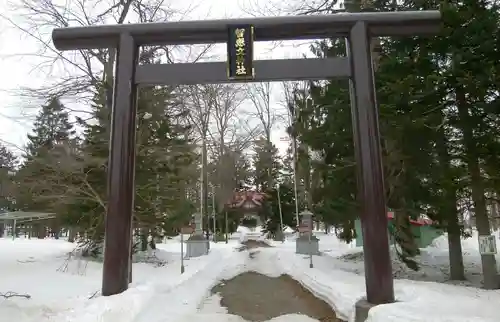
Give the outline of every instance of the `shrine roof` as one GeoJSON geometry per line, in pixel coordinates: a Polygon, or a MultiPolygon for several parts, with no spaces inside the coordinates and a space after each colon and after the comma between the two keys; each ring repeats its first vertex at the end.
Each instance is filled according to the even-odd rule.
{"type": "Polygon", "coordinates": [[[232,200],[228,203],[230,207],[235,208],[241,208],[246,202],[251,203],[258,207],[262,206],[262,204],[266,196],[266,194],[261,192],[255,191],[237,191],[233,193],[232,200]]]}

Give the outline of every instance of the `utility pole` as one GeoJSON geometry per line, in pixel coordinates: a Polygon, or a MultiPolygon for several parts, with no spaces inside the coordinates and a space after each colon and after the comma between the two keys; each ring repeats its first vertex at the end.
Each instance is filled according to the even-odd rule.
{"type": "Polygon", "coordinates": [[[228,244],[228,239],[229,235],[228,228],[228,219],[227,210],[225,210],[225,243],[228,244]]]}
{"type": "MultiPolygon", "coordinates": [[[[295,211],[296,223],[297,227],[300,224],[299,219],[299,201],[298,197],[297,170],[297,164],[298,160],[297,155],[297,143],[294,132],[291,136],[292,144],[292,151],[293,163],[292,167],[293,173],[294,193],[295,205],[295,211]]],[[[288,141],[287,137],[279,139],[283,141],[288,141]]],[[[293,117],[295,117],[294,115],[293,113],[293,117]]]]}
{"type": "Polygon", "coordinates": [[[282,238],[282,242],[286,241],[285,240],[284,231],[283,221],[283,217],[281,201],[279,184],[278,184],[276,189],[277,191],[277,195],[279,208],[280,220],[280,237],[282,238]]]}
{"type": "Polygon", "coordinates": [[[215,194],[214,187],[212,184],[211,189],[212,187],[212,210],[213,228],[213,241],[216,242],[217,242],[216,233],[216,219],[215,202],[215,194]]]}
{"type": "MultiPolygon", "coordinates": [[[[311,162],[311,152],[309,147],[306,143],[302,143],[303,149],[305,153],[305,157],[307,158],[307,171],[304,171],[305,175],[304,180],[304,199],[309,210],[313,209],[311,189],[311,173],[312,169],[311,162]]],[[[307,108],[312,106],[313,102],[310,97],[309,93],[304,93],[305,97],[304,96],[304,101],[307,108]]],[[[306,126],[308,131],[311,130],[311,120],[306,118],[306,126]]],[[[313,222],[311,216],[311,223],[313,222]]]]}
{"type": "Polygon", "coordinates": [[[294,189],[295,209],[296,220],[296,224],[297,226],[300,224],[299,219],[299,206],[298,189],[298,185],[297,181],[298,179],[297,170],[298,166],[297,145],[297,141],[295,135],[293,133],[292,142],[293,164],[294,189]]]}
{"type": "Polygon", "coordinates": [[[209,222],[208,203],[208,172],[207,165],[208,161],[207,156],[207,151],[206,132],[205,132],[202,139],[202,159],[201,180],[200,213],[202,218],[206,218],[207,222],[205,226],[206,228],[206,235],[207,241],[209,238],[209,226],[210,220],[209,222]]]}

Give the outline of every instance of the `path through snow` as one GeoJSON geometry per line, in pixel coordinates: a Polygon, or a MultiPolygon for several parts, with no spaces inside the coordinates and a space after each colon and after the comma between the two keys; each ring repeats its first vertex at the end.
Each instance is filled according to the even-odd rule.
{"type": "MultiPolygon", "coordinates": [[[[314,268],[310,270],[307,256],[296,255],[294,240],[273,243],[273,248],[261,248],[252,261],[246,253],[235,250],[240,244],[232,239],[229,244],[222,243],[212,244],[210,255],[186,261],[186,273],[181,275],[179,271],[179,241],[174,239],[159,245],[158,256],[167,259],[167,265],[158,268],[148,264],[134,264],[134,282],[128,291],[116,296],[88,298],[100,289],[102,264],[97,262],[87,262],[83,272],[78,272],[83,262],[71,261],[67,272],[56,271],[64,263],[68,253],[75,245],[64,241],[46,240],[0,239],[0,264],[2,268],[2,277],[0,281],[0,292],[12,291],[31,294],[31,299],[0,299],[0,322],[189,322],[202,319],[206,322],[243,321],[238,317],[227,315],[214,299],[209,310],[198,310],[210,295],[210,291],[220,280],[229,279],[244,272],[253,271],[273,277],[283,274],[289,275],[331,306],[341,319],[351,321],[355,302],[364,295],[364,276],[352,272],[354,267],[362,267],[362,261],[340,263],[339,256],[359,252],[359,248],[338,241],[335,237],[318,234],[324,256],[314,256],[314,268]]],[[[395,281],[395,290],[398,303],[379,306],[372,310],[368,322],[441,322],[445,321],[462,322],[497,322],[500,291],[488,291],[477,288],[401,279],[395,281]]],[[[442,237],[426,250],[429,254],[429,266],[442,270],[439,262],[446,253],[442,237]]],[[[465,259],[475,271],[481,270],[478,262],[477,239],[464,240],[465,259]]],[[[274,320],[306,322],[312,319],[302,316],[286,316],[274,320]]]]}

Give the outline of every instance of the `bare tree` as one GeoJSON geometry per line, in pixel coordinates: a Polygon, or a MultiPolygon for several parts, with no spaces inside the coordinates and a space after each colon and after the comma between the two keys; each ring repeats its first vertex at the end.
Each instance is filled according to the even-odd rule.
{"type": "MultiPolygon", "coordinates": [[[[89,202],[96,205],[96,211],[104,213],[106,207],[105,192],[93,185],[89,178],[95,169],[102,169],[106,163],[105,159],[93,156],[83,155],[80,150],[76,141],[71,140],[66,142],[56,144],[52,148],[41,151],[36,155],[31,155],[29,161],[31,166],[23,167],[15,174],[16,186],[14,194],[17,200],[22,202],[17,206],[24,208],[23,200],[29,199],[29,204],[43,205],[45,210],[58,213],[76,202],[89,202]]],[[[83,227],[90,236],[98,235],[97,227],[102,227],[104,216],[94,216],[90,225],[83,227]]],[[[80,222],[79,218],[74,222],[80,222]]],[[[82,213],[81,218],[86,216],[82,213]]]]}
{"type": "Polygon", "coordinates": [[[273,155],[273,147],[271,137],[271,133],[276,122],[277,122],[278,118],[277,110],[272,107],[272,84],[268,82],[264,83],[249,84],[247,94],[253,106],[253,111],[249,113],[252,117],[258,119],[262,128],[265,140],[264,155],[264,164],[266,164],[267,177],[266,181],[270,188],[274,186],[274,182],[272,174],[273,155]]]}
{"type": "MultiPolygon", "coordinates": [[[[21,0],[11,3],[11,8],[18,16],[4,18],[23,33],[27,39],[35,41],[38,45],[36,52],[20,53],[21,57],[29,57],[37,63],[34,68],[36,72],[53,77],[54,81],[47,81],[45,86],[34,88],[22,88],[18,94],[24,97],[45,99],[54,96],[73,99],[78,102],[77,108],[68,110],[79,113],[85,113],[89,117],[81,118],[84,122],[96,117],[94,112],[88,108],[90,101],[98,93],[104,92],[107,108],[111,111],[113,85],[114,81],[115,52],[114,48],[91,50],[82,50],[70,52],[60,52],[53,47],[51,37],[52,29],[73,26],[87,26],[114,23],[119,24],[132,23],[161,22],[183,18],[186,13],[175,10],[166,0],[77,0],[65,3],[53,0],[21,0]]],[[[92,156],[82,155],[75,155],[73,159],[66,162],[75,168],[65,171],[45,160],[43,167],[53,170],[50,185],[51,192],[40,197],[57,201],[62,195],[61,190],[69,196],[65,200],[72,201],[84,198],[89,198],[102,207],[101,212],[105,212],[105,198],[85,177],[89,174],[82,172],[85,164],[88,168],[99,167],[104,168],[107,160],[96,160],[92,156]]],[[[139,63],[174,62],[180,60],[197,61],[211,46],[195,47],[149,46],[141,49],[139,63]]],[[[161,154],[165,155],[165,151],[154,151],[155,147],[150,144],[145,151],[139,140],[137,151],[138,155],[145,153],[149,155],[161,154]]],[[[171,90],[180,102],[184,93],[171,87],[171,90]]],[[[144,203],[151,204],[152,209],[157,200],[140,200],[144,203]]],[[[170,104],[176,109],[175,102],[162,102],[164,106],[170,104]]],[[[141,130],[137,137],[141,140],[141,130]]],[[[105,129],[109,131],[109,123],[105,129]]]]}
{"type": "Polygon", "coordinates": [[[213,111],[213,107],[207,98],[210,91],[205,85],[197,85],[195,86],[186,86],[181,89],[184,94],[183,97],[182,106],[185,110],[185,121],[191,128],[190,135],[194,138],[196,143],[201,141],[200,146],[202,146],[209,136],[209,127],[213,111]]]}
{"type": "Polygon", "coordinates": [[[318,1],[310,0],[306,1],[302,0],[295,0],[283,2],[284,1],[271,0],[263,2],[256,0],[250,0],[241,5],[243,11],[248,14],[254,16],[271,16],[290,15],[298,13],[305,13],[314,10],[319,10],[317,11],[326,13],[330,9],[334,9],[338,7],[338,0],[324,0],[318,1]]]}
{"type": "Polygon", "coordinates": [[[212,148],[212,154],[213,160],[216,165],[215,178],[213,178],[213,185],[217,187],[216,192],[218,203],[218,208],[222,209],[224,205],[230,198],[236,186],[236,176],[237,154],[233,150],[240,151],[244,148],[245,142],[248,136],[242,135],[237,121],[239,108],[245,99],[243,88],[238,85],[211,85],[210,101],[213,106],[213,120],[210,135],[213,143],[212,148]]]}
{"type": "Polygon", "coordinates": [[[208,194],[208,160],[210,155],[211,162],[215,167],[210,181],[216,193],[220,209],[230,196],[235,186],[235,176],[239,152],[246,148],[251,140],[253,131],[244,120],[239,119],[238,110],[245,98],[241,86],[214,84],[216,85],[202,85],[187,87],[189,94],[186,99],[186,105],[188,109],[187,117],[194,130],[194,134],[201,143],[202,164],[201,175],[201,200],[200,207],[204,218],[208,216],[207,206],[208,194]]]}
{"type": "MultiPolygon", "coordinates": [[[[188,95],[183,105],[187,108],[187,120],[194,130],[194,134],[201,142],[201,162],[200,185],[200,213],[204,219],[208,217],[208,159],[207,140],[209,133],[209,126],[213,109],[213,105],[211,103],[211,88],[206,85],[198,85],[194,86],[187,86],[184,90],[188,95]]],[[[207,239],[209,233],[208,220],[206,220],[206,229],[207,239]]]]}
{"type": "Polygon", "coordinates": [[[208,100],[213,107],[213,114],[212,125],[209,131],[209,133],[216,149],[214,152],[220,156],[224,153],[224,149],[228,143],[233,144],[239,133],[239,127],[237,123],[237,113],[239,108],[245,99],[244,93],[241,86],[227,85],[222,85],[209,85],[210,89],[208,100]]]}
{"type": "Polygon", "coordinates": [[[295,200],[296,222],[299,223],[299,189],[298,185],[299,177],[299,164],[298,155],[297,136],[297,132],[295,128],[297,116],[296,105],[297,97],[297,93],[301,93],[306,91],[308,87],[308,82],[284,82],[282,83],[284,98],[284,102],[287,112],[287,123],[288,125],[287,132],[291,141],[291,146],[293,162],[293,172],[294,194],[295,200]]]}
{"type": "MultiPolygon", "coordinates": [[[[174,9],[164,0],[112,0],[108,2],[100,0],[79,0],[63,3],[53,0],[21,0],[10,3],[11,11],[17,13],[16,17],[3,17],[23,33],[28,40],[34,40],[38,45],[36,52],[21,53],[17,56],[32,58],[36,63],[33,70],[42,75],[51,76],[42,87],[33,88],[27,87],[20,89],[18,95],[44,99],[53,96],[72,98],[81,103],[92,98],[103,83],[105,88],[107,104],[111,106],[113,82],[113,68],[115,61],[115,53],[112,48],[106,49],[68,51],[60,52],[52,46],[51,35],[52,29],[72,26],[87,26],[112,23],[120,24],[138,22],[161,22],[170,20],[176,17],[183,17],[186,13],[174,9]]],[[[153,46],[142,49],[141,56],[147,59],[159,53],[163,56],[162,60],[170,62],[174,60],[174,48],[165,46],[153,46]]],[[[205,53],[207,47],[203,47],[196,56],[198,58],[205,53]]],[[[90,113],[85,109],[76,109],[80,113],[90,113]]]]}
{"type": "Polygon", "coordinates": [[[271,107],[272,102],[272,98],[271,91],[272,87],[271,83],[267,82],[265,83],[261,83],[249,84],[247,94],[252,103],[254,111],[249,113],[251,115],[259,120],[263,129],[265,138],[267,142],[271,142],[271,132],[274,126],[278,119],[277,111],[271,107]]]}

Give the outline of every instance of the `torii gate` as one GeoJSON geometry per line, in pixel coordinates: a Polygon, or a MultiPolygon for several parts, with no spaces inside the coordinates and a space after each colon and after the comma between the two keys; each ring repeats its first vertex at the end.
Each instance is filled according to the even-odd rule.
{"type": "Polygon", "coordinates": [[[52,36],[55,47],[60,50],[94,49],[115,47],[117,52],[108,181],[109,197],[106,221],[105,252],[102,295],[106,296],[124,292],[128,287],[129,259],[134,191],[136,98],[139,85],[169,85],[215,83],[235,81],[260,82],[294,80],[310,80],[334,78],[349,78],[351,82],[351,105],[357,167],[358,197],[362,206],[361,216],[364,244],[366,292],[368,301],[371,305],[394,302],[393,280],[388,241],[386,208],[380,146],[380,140],[370,43],[371,37],[431,35],[439,33],[441,16],[438,11],[340,13],[328,15],[294,16],[136,24],[108,25],[54,29],[52,36]],[[328,38],[343,37],[348,40],[348,57],[307,59],[253,60],[253,41],[266,41],[328,38]],[[203,43],[228,43],[228,62],[192,63],[138,66],[138,46],[154,45],[199,44],[203,43]]]}

